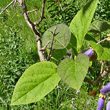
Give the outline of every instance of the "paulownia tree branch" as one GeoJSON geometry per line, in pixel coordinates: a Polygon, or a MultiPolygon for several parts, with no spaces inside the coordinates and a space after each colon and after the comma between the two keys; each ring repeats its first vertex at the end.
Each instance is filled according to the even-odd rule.
{"type": "Polygon", "coordinates": [[[50,42],[51,44],[51,41],[48,41],[42,49],[41,47],[41,51],[46,51],[46,49],[50,42]]]}
{"type": "Polygon", "coordinates": [[[34,26],[35,25],[41,24],[40,23],[45,17],[44,16],[44,12],[46,1],[47,0],[43,0],[42,7],[42,11],[39,21],[34,22],[34,26]]]}
{"type": "MultiPolygon", "coordinates": [[[[30,11],[27,11],[27,7],[25,3],[25,0],[14,0],[8,4],[1,12],[0,14],[1,14],[6,11],[6,10],[11,4],[15,2],[15,5],[18,1],[20,7],[22,7],[24,16],[26,22],[33,32],[35,36],[38,50],[38,54],[40,59],[40,61],[45,61],[44,54],[43,56],[43,51],[41,51],[41,46],[40,35],[37,29],[36,30],[36,25],[34,25],[34,24],[30,19],[28,15],[28,14],[38,10],[38,9],[30,11]]],[[[41,17],[39,21],[39,24],[41,22],[44,16],[44,11],[46,0],[43,0],[42,6],[42,10],[41,17]]]]}
{"type": "MultiPolygon", "coordinates": [[[[95,85],[99,84],[103,78],[105,78],[110,73],[110,67],[109,64],[107,62],[106,69],[102,72],[103,73],[98,76],[98,78],[96,79],[96,81],[91,80],[89,78],[85,77],[84,81],[90,84],[95,85]]],[[[102,67],[104,66],[104,65],[102,67]]],[[[103,63],[102,63],[103,64],[103,63]]],[[[101,68],[102,69],[102,68],[101,68]]],[[[101,70],[102,71],[102,70],[101,70]]]]}
{"type": "Polygon", "coordinates": [[[41,46],[40,35],[37,30],[35,26],[31,21],[27,13],[27,8],[25,2],[24,2],[23,6],[22,6],[24,14],[24,17],[28,25],[34,33],[36,40],[37,44],[38,52],[40,59],[40,61],[45,61],[45,59],[42,51],[41,50],[41,46]]]}
{"type": "Polygon", "coordinates": [[[102,74],[99,74],[101,75],[97,78],[96,83],[97,84],[106,76],[107,76],[109,72],[110,74],[110,66],[107,66],[105,70],[104,70],[102,74]]]}
{"type": "Polygon", "coordinates": [[[86,82],[92,85],[96,85],[94,83],[96,82],[92,80],[86,77],[85,76],[84,82],[86,82]]]}
{"type": "Polygon", "coordinates": [[[56,33],[57,28],[56,26],[54,32],[50,31],[52,33],[52,37],[50,49],[47,59],[47,61],[51,59],[50,58],[53,48],[53,44],[55,36],[59,33],[56,33]]]}
{"type": "Polygon", "coordinates": [[[38,8],[36,9],[35,9],[31,11],[27,11],[27,14],[32,13],[39,10],[38,8]]]}
{"type": "Polygon", "coordinates": [[[105,62],[104,61],[100,61],[101,67],[100,74],[102,74],[104,69],[105,62]]]}

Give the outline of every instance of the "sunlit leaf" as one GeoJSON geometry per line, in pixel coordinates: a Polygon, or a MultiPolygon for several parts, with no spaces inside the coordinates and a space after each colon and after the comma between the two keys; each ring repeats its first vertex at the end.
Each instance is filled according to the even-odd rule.
{"type": "Polygon", "coordinates": [[[101,21],[97,20],[95,21],[90,25],[89,30],[91,32],[99,33],[102,32],[107,31],[105,30],[110,29],[110,24],[108,22],[104,21],[101,21]]]}
{"type": "Polygon", "coordinates": [[[11,105],[14,105],[27,104],[39,101],[41,99],[51,91],[53,90],[60,80],[60,78],[58,74],[57,73],[57,68],[56,70],[57,66],[54,63],[50,62],[41,62],[37,63],[31,66],[26,70],[18,81],[15,87],[15,88],[12,98],[11,105]]]}
{"type": "MultiPolygon", "coordinates": [[[[52,33],[50,33],[55,31],[56,28],[56,30],[55,34],[57,34],[54,39],[53,45],[53,49],[62,49],[66,48],[70,41],[71,37],[71,33],[69,27],[64,24],[59,24],[57,25],[56,25],[50,28],[43,34],[42,41],[42,45],[44,46],[47,42],[52,40],[52,33]]],[[[50,47],[50,46],[51,45],[47,46],[50,47]]]]}
{"type": "Polygon", "coordinates": [[[88,29],[89,27],[94,14],[98,1],[99,0],[92,0],[86,4],[77,14],[73,19],[70,25],[70,29],[74,36],[76,37],[77,41],[77,49],[78,51],[81,47],[83,43],[84,38],[86,34],[88,31],[88,29]]]}
{"type": "Polygon", "coordinates": [[[88,56],[84,54],[79,54],[81,55],[78,55],[75,61],[71,59],[66,59],[61,62],[58,67],[57,71],[62,80],[66,83],[71,87],[77,90],[79,90],[86,75],[88,70],[89,64],[89,58],[88,56]]]}

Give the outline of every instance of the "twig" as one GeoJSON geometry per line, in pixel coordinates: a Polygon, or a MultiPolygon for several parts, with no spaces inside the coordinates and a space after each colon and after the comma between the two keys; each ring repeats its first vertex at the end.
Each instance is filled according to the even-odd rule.
{"type": "Polygon", "coordinates": [[[107,37],[110,37],[110,34],[107,34],[107,37]]]}
{"type": "Polygon", "coordinates": [[[15,0],[11,1],[0,13],[0,15],[6,11],[6,9],[8,9],[10,5],[14,3],[15,0]]]}
{"type": "Polygon", "coordinates": [[[104,69],[104,66],[105,62],[104,61],[100,61],[101,67],[100,74],[102,74],[104,69]]]}
{"type": "Polygon", "coordinates": [[[34,22],[34,26],[35,25],[41,24],[40,23],[45,17],[44,16],[44,12],[46,1],[47,0],[43,0],[42,7],[42,11],[39,21],[34,22]]]}
{"type": "Polygon", "coordinates": [[[107,38],[100,40],[102,41],[97,42],[97,44],[98,44],[106,40],[109,41],[110,41],[110,34],[107,34],[107,38]]]}
{"type": "Polygon", "coordinates": [[[102,40],[96,43],[98,44],[108,39],[109,38],[106,38],[102,40]]]}
{"type": "Polygon", "coordinates": [[[54,32],[50,31],[52,33],[52,37],[50,49],[47,59],[47,61],[50,60],[51,53],[53,49],[53,44],[55,36],[59,33],[56,34],[57,27],[56,26],[54,32]]]}
{"type": "Polygon", "coordinates": [[[48,41],[42,49],[41,47],[41,51],[45,51],[49,43],[51,43],[51,41],[48,41]]]}
{"type": "Polygon", "coordinates": [[[106,75],[107,77],[108,73],[110,73],[110,67],[108,65],[101,75],[97,78],[96,83],[97,85],[106,75]]]}
{"type": "Polygon", "coordinates": [[[107,63],[107,65],[106,69],[102,72],[103,73],[99,75],[96,81],[90,80],[89,78],[85,77],[84,81],[90,84],[95,85],[99,84],[103,78],[107,76],[110,72],[110,67],[107,63]]]}
{"type": "Polygon", "coordinates": [[[39,54],[40,61],[45,61],[45,59],[42,51],[41,50],[41,46],[40,35],[37,30],[35,26],[31,21],[27,13],[27,7],[25,3],[25,1],[23,5],[24,6],[22,6],[24,14],[24,17],[26,22],[33,32],[35,36],[38,50],[38,54],[39,54]]]}
{"type": "Polygon", "coordinates": [[[59,1],[59,4],[62,11],[63,11],[62,4],[61,6],[61,1],[59,1]]]}
{"type": "Polygon", "coordinates": [[[27,11],[27,14],[34,12],[39,10],[40,9],[35,9],[31,11],[27,11]]]}
{"type": "Polygon", "coordinates": [[[55,0],[55,3],[59,3],[61,10],[63,11],[62,5],[61,4],[61,0],[55,0]]]}
{"type": "Polygon", "coordinates": [[[108,36],[107,41],[110,41],[110,34],[107,34],[107,38],[108,36]]]}
{"type": "Polygon", "coordinates": [[[16,6],[17,0],[14,0],[14,3],[13,5],[16,9],[16,6]]]}
{"type": "Polygon", "coordinates": [[[95,85],[95,81],[88,79],[90,78],[85,77],[84,82],[86,82],[92,85],[95,85]]]}

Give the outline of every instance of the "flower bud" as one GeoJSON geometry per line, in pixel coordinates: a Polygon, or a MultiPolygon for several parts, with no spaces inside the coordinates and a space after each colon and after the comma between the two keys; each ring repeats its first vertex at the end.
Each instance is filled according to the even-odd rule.
{"type": "Polygon", "coordinates": [[[91,47],[90,49],[84,52],[84,54],[85,54],[89,57],[91,57],[93,55],[94,51],[91,47]]]}
{"type": "Polygon", "coordinates": [[[97,58],[95,55],[93,55],[90,57],[90,61],[94,61],[98,59],[97,58]]]}
{"type": "Polygon", "coordinates": [[[104,106],[105,99],[100,97],[98,101],[98,106],[97,110],[103,110],[103,106],[104,106]]]}
{"type": "Polygon", "coordinates": [[[94,97],[95,98],[97,93],[97,89],[93,89],[89,94],[89,95],[94,97]]]}
{"type": "Polygon", "coordinates": [[[110,110],[110,100],[109,100],[106,107],[106,110],[110,110]]]}
{"type": "Polygon", "coordinates": [[[108,83],[104,88],[99,91],[104,95],[109,92],[110,92],[110,83],[108,83]]]}

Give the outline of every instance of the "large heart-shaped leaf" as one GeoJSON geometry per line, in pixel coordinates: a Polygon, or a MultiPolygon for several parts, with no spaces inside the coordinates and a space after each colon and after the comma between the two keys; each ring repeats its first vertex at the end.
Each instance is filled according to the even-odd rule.
{"type": "Polygon", "coordinates": [[[51,91],[53,90],[60,80],[60,78],[58,74],[57,73],[57,69],[56,71],[57,66],[54,63],[50,62],[41,62],[37,63],[31,66],[26,70],[18,81],[15,87],[15,88],[12,98],[11,105],[27,104],[35,102],[40,100],[41,99],[51,91]]]}
{"type": "MultiPolygon", "coordinates": [[[[69,44],[71,37],[71,33],[69,27],[64,24],[60,24],[56,25],[50,28],[43,34],[42,39],[42,45],[44,46],[47,42],[52,40],[52,33],[50,33],[55,31],[56,35],[57,34],[54,39],[53,45],[53,49],[62,49],[67,48],[65,47],[69,44]]],[[[50,46],[51,45],[47,46],[50,47],[50,46]]]]}
{"type": "Polygon", "coordinates": [[[73,19],[70,25],[70,29],[74,36],[76,37],[77,41],[77,49],[79,50],[81,47],[83,43],[84,38],[86,34],[88,31],[88,29],[90,25],[91,21],[93,17],[93,15],[95,11],[98,1],[99,0],[92,0],[86,4],[77,14],[73,19]]]}
{"type": "Polygon", "coordinates": [[[61,49],[59,50],[53,50],[52,53],[52,57],[58,61],[62,60],[60,59],[67,55],[67,53],[66,49],[61,49]]]}
{"type": "Polygon", "coordinates": [[[78,55],[75,61],[71,59],[66,59],[61,62],[58,67],[57,71],[62,80],[66,83],[71,87],[77,90],[79,90],[86,75],[88,70],[89,64],[89,58],[88,56],[84,54],[79,54],[81,55],[78,55]]]}

